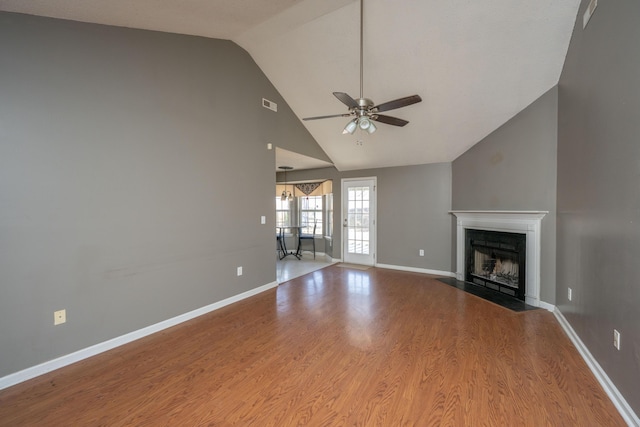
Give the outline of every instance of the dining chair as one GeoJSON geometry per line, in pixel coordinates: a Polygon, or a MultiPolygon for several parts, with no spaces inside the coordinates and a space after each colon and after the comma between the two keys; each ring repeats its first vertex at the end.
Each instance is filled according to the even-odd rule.
{"type": "Polygon", "coordinates": [[[282,229],[278,229],[276,233],[278,256],[279,259],[283,259],[286,253],[284,249],[283,242],[284,237],[282,229]]]}
{"type": "Polygon", "coordinates": [[[302,241],[305,240],[311,240],[312,242],[313,251],[314,259],[315,259],[316,252],[315,245],[315,236],[317,224],[317,223],[318,222],[314,223],[313,232],[310,234],[304,233],[300,233],[299,236],[299,247],[301,247],[302,241]]]}

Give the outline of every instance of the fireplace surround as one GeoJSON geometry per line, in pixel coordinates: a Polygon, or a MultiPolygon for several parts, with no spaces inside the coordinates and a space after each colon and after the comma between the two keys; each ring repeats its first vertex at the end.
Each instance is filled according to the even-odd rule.
{"type": "Polygon", "coordinates": [[[467,274],[465,262],[466,244],[466,230],[480,230],[524,234],[526,238],[526,269],[524,277],[524,299],[526,303],[537,307],[541,306],[540,295],[540,268],[541,234],[541,220],[549,211],[465,211],[450,211],[456,218],[457,222],[456,241],[456,279],[464,282],[467,274]]]}

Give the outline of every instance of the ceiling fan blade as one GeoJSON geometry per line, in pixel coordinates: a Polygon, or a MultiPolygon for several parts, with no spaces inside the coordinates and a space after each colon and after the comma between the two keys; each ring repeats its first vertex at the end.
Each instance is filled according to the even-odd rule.
{"type": "Polygon", "coordinates": [[[391,125],[402,127],[409,123],[408,121],[394,117],[383,115],[378,114],[374,114],[370,116],[370,118],[375,121],[391,125]]]}
{"type": "Polygon", "coordinates": [[[421,96],[417,95],[410,96],[386,102],[374,107],[375,110],[379,112],[389,111],[391,110],[400,108],[417,103],[422,101],[421,96]]]}
{"type": "Polygon", "coordinates": [[[327,115],[323,116],[319,116],[303,118],[302,120],[308,121],[309,120],[314,120],[330,118],[343,117],[349,117],[352,115],[349,113],[342,113],[344,114],[327,115]]]}
{"type": "Polygon", "coordinates": [[[349,95],[345,93],[341,92],[333,92],[334,96],[340,100],[340,101],[351,109],[352,108],[357,108],[359,105],[357,101],[355,100],[349,95]]]}

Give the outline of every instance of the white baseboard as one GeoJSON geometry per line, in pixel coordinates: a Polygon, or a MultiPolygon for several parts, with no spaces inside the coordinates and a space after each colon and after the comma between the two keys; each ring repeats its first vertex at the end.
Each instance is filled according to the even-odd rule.
{"type": "Polygon", "coordinates": [[[570,324],[557,308],[553,312],[562,327],[605,391],[625,421],[630,426],[640,426],[640,420],[610,379],[573,329],[570,324]]]}
{"type": "Polygon", "coordinates": [[[446,271],[435,270],[420,268],[393,265],[377,263],[375,266],[381,268],[391,269],[396,270],[429,274],[442,276],[449,277],[456,277],[455,273],[446,271]]]}
{"type": "Polygon", "coordinates": [[[77,351],[0,378],[0,390],[14,385],[93,356],[123,345],[205,314],[263,292],[278,286],[276,281],[270,283],[220,301],[149,326],[89,347],[77,351]]]}
{"type": "MultiPolygon", "coordinates": [[[[17,384],[120,346],[176,325],[271,289],[278,286],[276,281],[270,283],[226,299],[155,324],[69,354],[0,378],[0,390],[4,389],[17,384]]],[[[640,426],[640,419],[626,401],[567,321],[557,307],[541,301],[540,307],[552,311],[564,330],[625,421],[629,426],[640,426]]],[[[455,273],[441,271],[383,264],[377,264],[376,267],[454,277],[455,273]]]]}
{"type": "Polygon", "coordinates": [[[541,308],[545,309],[553,313],[556,311],[556,306],[540,300],[540,301],[537,302],[537,306],[541,308]]]}

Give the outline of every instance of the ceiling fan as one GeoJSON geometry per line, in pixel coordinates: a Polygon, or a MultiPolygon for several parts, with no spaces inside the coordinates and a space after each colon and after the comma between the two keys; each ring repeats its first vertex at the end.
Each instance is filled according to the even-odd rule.
{"type": "Polygon", "coordinates": [[[382,103],[377,105],[370,99],[364,98],[363,93],[363,0],[360,0],[360,97],[356,100],[346,93],[342,92],[333,92],[334,96],[349,108],[349,113],[319,116],[303,118],[304,121],[340,117],[354,117],[347,124],[343,130],[343,134],[353,134],[357,128],[364,130],[371,134],[376,131],[376,127],[373,122],[377,122],[402,127],[409,123],[408,121],[398,118],[380,114],[379,113],[388,111],[400,108],[423,101],[419,95],[414,95],[405,97],[382,103]]]}

